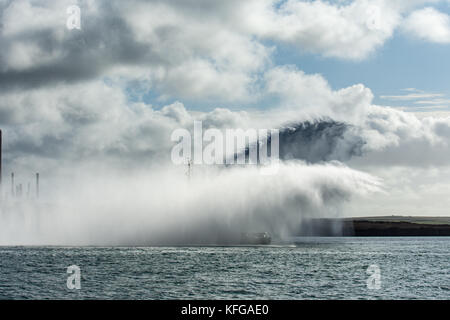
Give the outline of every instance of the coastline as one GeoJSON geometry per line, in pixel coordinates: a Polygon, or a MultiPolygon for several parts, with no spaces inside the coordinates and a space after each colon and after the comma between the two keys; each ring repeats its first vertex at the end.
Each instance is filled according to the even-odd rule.
{"type": "Polygon", "coordinates": [[[450,217],[418,217],[396,216],[383,216],[379,217],[358,217],[334,219],[333,218],[313,219],[308,225],[313,227],[314,236],[342,236],[375,237],[412,236],[450,236],[450,217]]]}

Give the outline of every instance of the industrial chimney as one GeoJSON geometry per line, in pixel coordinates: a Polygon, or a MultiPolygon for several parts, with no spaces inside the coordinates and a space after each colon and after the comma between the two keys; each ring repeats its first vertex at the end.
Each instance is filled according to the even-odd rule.
{"type": "Polygon", "coordinates": [[[39,173],[36,173],[36,198],[39,198],[39,173]]]}
{"type": "Polygon", "coordinates": [[[15,186],[14,177],[14,172],[12,172],[11,175],[11,195],[13,198],[15,194],[14,191],[14,184],[15,186]]]}
{"type": "Polygon", "coordinates": [[[2,132],[0,128],[0,200],[2,197],[2,132]]]}

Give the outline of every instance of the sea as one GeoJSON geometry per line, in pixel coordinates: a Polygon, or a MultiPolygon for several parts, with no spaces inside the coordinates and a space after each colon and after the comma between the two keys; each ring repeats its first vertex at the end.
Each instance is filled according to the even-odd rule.
{"type": "Polygon", "coordinates": [[[0,299],[206,299],[385,299],[450,299],[450,237],[367,237],[324,237],[320,238],[293,238],[287,243],[263,246],[141,247],[0,247],[0,299]]]}

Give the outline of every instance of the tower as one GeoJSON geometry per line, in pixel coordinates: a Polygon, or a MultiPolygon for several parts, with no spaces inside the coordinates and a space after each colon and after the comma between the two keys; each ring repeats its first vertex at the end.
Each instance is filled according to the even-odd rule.
{"type": "Polygon", "coordinates": [[[14,185],[15,185],[14,178],[14,172],[12,172],[11,175],[11,195],[13,198],[15,194],[14,185]]]}
{"type": "Polygon", "coordinates": [[[0,200],[2,197],[2,131],[0,128],[0,200]]]}
{"type": "Polygon", "coordinates": [[[39,173],[36,173],[36,198],[39,198],[39,173]]]}

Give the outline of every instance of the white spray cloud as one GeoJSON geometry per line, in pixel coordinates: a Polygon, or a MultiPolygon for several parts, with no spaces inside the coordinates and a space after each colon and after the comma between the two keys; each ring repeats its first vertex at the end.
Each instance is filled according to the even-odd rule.
{"type": "Polygon", "coordinates": [[[130,172],[117,175],[103,175],[102,170],[97,170],[95,176],[82,174],[69,184],[62,182],[63,188],[51,188],[51,203],[44,202],[16,205],[14,215],[8,214],[7,208],[2,210],[3,222],[0,226],[0,245],[20,244],[81,245],[130,245],[212,243],[239,242],[241,232],[269,231],[274,236],[281,237],[297,232],[305,218],[327,216],[336,216],[343,201],[357,195],[363,196],[380,190],[380,184],[377,179],[369,175],[349,169],[339,164],[307,165],[301,162],[290,162],[282,165],[277,176],[261,176],[257,168],[203,169],[197,168],[194,178],[188,181],[183,173],[183,169],[166,167],[162,170],[150,172],[130,172]]]}
{"type": "MultiPolygon", "coordinates": [[[[335,91],[320,74],[307,74],[293,66],[272,66],[271,55],[277,43],[293,44],[301,50],[328,56],[354,60],[364,59],[389,39],[406,14],[423,1],[360,1],[332,3],[321,1],[201,1],[195,4],[183,1],[133,1],[125,6],[122,2],[79,1],[82,12],[82,30],[70,32],[65,28],[67,2],[0,1],[2,24],[0,31],[0,125],[4,133],[5,171],[16,171],[16,181],[26,184],[33,172],[40,171],[42,175],[42,198],[37,211],[24,204],[3,206],[0,244],[136,244],[162,242],[215,241],[239,231],[271,231],[280,237],[294,232],[304,218],[339,214],[342,203],[354,196],[366,196],[380,190],[380,180],[332,161],[338,160],[350,166],[377,174],[380,168],[447,167],[449,158],[450,118],[418,118],[412,114],[374,105],[372,91],[360,83],[335,91]],[[283,128],[290,143],[278,176],[261,177],[255,169],[229,168],[221,170],[197,168],[189,185],[181,167],[174,168],[170,162],[171,132],[178,128],[192,129],[193,120],[202,120],[205,128],[283,128]],[[270,109],[235,111],[223,107],[208,111],[188,111],[182,102],[164,103],[170,97],[197,102],[219,101],[219,106],[251,102],[255,105],[268,99],[276,100],[270,109]],[[139,96],[150,91],[157,95],[158,106],[132,101],[130,95],[139,96]],[[377,10],[382,10],[383,16],[377,16],[377,10]]],[[[407,171],[393,171],[400,179],[407,171]]]]}

